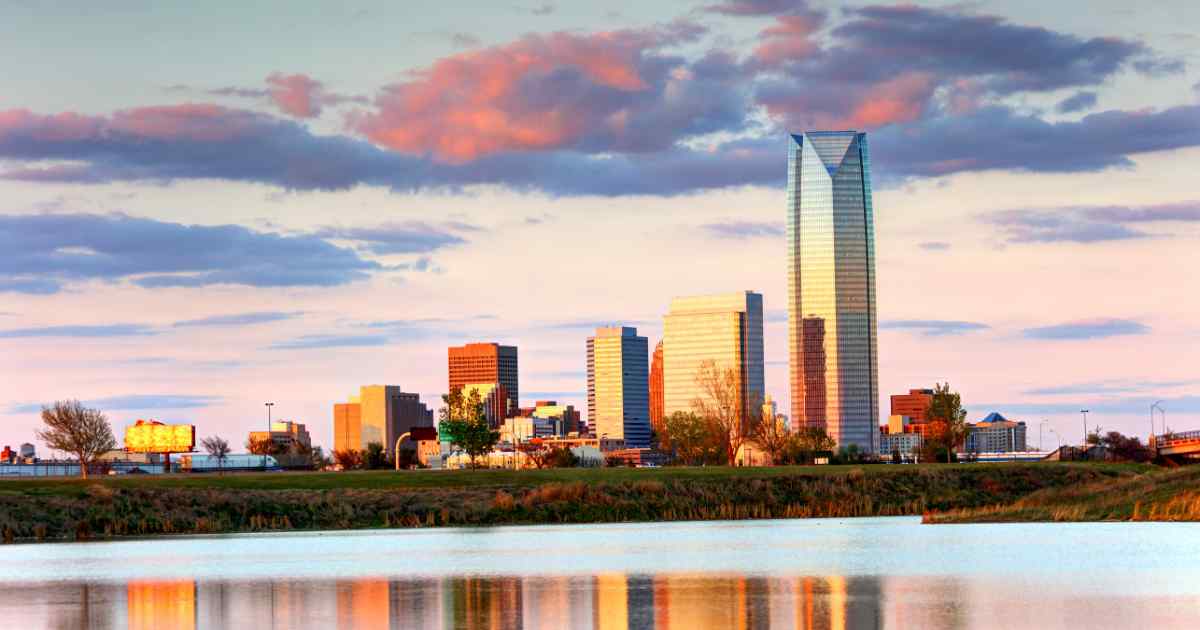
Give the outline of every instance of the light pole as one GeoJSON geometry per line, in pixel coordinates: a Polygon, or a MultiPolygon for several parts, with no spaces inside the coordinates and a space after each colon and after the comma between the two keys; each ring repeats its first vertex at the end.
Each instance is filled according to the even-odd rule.
{"type": "Polygon", "coordinates": [[[1083,427],[1084,431],[1083,438],[1083,448],[1086,452],[1087,448],[1087,415],[1090,411],[1087,409],[1081,409],[1081,413],[1083,417],[1083,427]]]}
{"type": "MultiPolygon", "coordinates": [[[[1154,417],[1154,413],[1157,408],[1160,412],[1163,408],[1159,405],[1164,401],[1160,400],[1153,403],[1150,407],[1150,419],[1151,425],[1150,439],[1154,440],[1156,435],[1155,430],[1154,417]]],[[[1164,420],[1164,433],[1165,431],[1165,418],[1164,420]]]]}
{"type": "MultiPolygon", "coordinates": [[[[270,441],[271,439],[271,415],[272,407],[276,404],[273,402],[265,402],[264,404],[267,410],[268,414],[268,423],[267,440],[270,441]]],[[[266,453],[263,453],[263,463],[264,471],[266,468],[266,453]]]]}

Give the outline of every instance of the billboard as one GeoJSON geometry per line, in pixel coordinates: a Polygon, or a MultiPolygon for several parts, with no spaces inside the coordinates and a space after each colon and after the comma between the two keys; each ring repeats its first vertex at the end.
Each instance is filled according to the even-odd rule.
{"type": "Polygon", "coordinates": [[[126,428],[125,437],[125,450],[132,452],[161,453],[184,453],[193,451],[195,446],[195,425],[169,425],[154,421],[138,420],[136,424],[126,428]]]}

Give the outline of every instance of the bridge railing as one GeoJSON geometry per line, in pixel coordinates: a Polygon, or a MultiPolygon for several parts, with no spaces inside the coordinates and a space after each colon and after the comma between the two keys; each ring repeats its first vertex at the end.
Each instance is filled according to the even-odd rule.
{"type": "Polygon", "coordinates": [[[1155,436],[1155,444],[1160,448],[1165,447],[1178,446],[1195,443],[1200,443],[1200,430],[1191,431],[1166,434],[1155,436]]]}

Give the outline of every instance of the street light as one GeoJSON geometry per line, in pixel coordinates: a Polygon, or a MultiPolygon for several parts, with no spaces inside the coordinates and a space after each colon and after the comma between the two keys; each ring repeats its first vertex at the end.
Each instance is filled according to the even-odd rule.
{"type": "MultiPolygon", "coordinates": [[[[276,404],[273,402],[265,402],[264,404],[266,407],[268,414],[268,423],[267,440],[270,441],[271,439],[271,415],[272,407],[276,404]]],[[[263,463],[264,471],[266,468],[266,455],[267,454],[263,453],[263,463]]]]}
{"type": "MultiPolygon", "coordinates": [[[[1151,428],[1150,439],[1154,439],[1156,435],[1155,431],[1154,416],[1154,411],[1157,409],[1162,411],[1162,407],[1159,405],[1164,401],[1159,400],[1150,405],[1150,416],[1151,428]]],[[[1165,431],[1165,417],[1164,419],[1164,433],[1165,431]]]]}
{"type": "Polygon", "coordinates": [[[1081,413],[1083,417],[1083,426],[1084,432],[1083,443],[1083,447],[1086,452],[1087,448],[1087,415],[1090,411],[1087,409],[1081,409],[1081,413]]]}

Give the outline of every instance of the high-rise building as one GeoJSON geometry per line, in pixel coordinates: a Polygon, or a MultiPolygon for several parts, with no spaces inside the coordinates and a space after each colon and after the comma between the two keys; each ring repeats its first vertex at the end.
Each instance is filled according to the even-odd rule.
{"type": "Polygon", "coordinates": [[[763,345],[763,304],[761,295],[751,290],[726,294],[676,298],[671,301],[668,314],[664,317],[663,360],[663,400],[665,416],[693,410],[693,401],[707,397],[697,380],[701,365],[711,360],[719,370],[733,369],[737,372],[746,418],[757,418],[765,392],[763,345]]]}
{"type": "Polygon", "coordinates": [[[518,349],[514,346],[505,346],[494,343],[470,343],[463,346],[448,348],[448,388],[452,390],[470,384],[492,383],[503,386],[510,401],[509,408],[514,414],[519,407],[518,372],[518,349]]]}
{"type": "Polygon", "coordinates": [[[622,439],[629,448],[641,448],[650,446],[650,432],[648,376],[648,342],[646,337],[637,336],[636,328],[628,327],[596,328],[595,336],[587,338],[588,422],[596,437],[613,440],[622,439]]]}
{"type": "Polygon", "coordinates": [[[665,419],[663,391],[663,343],[661,339],[656,345],[652,358],[649,376],[649,387],[650,421],[653,430],[661,435],[664,430],[663,424],[665,419]]]}
{"type": "Polygon", "coordinates": [[[852,131],[817,131],[791,135],[789,144],[787,212],[791,415],[796,426],[823,427],[839,446],[856,445],[865,452],[878,453],[879,434],[875,252],[870,166],[866,134],[852,131]]]}
{"type": "Polygon", "coordinates": [[[335,450],[365,450],[370,443],[380,443],[387,452],[391,453],[399,437],[417,427],[433,427],[433,411],[420,401],[418,394],[402,392],[400,386],[382,385],[361,386],[359,395],[351,397],[349,403],[334,404],[335,450]]]}
{"type": "Polygon", "coordinates": [[[926,413],[933,400],[933,389],[910,389],[907,394],[890,395],[890,415],[897,416],[906,416],[916,423],[926,422],[926,413]]]}

